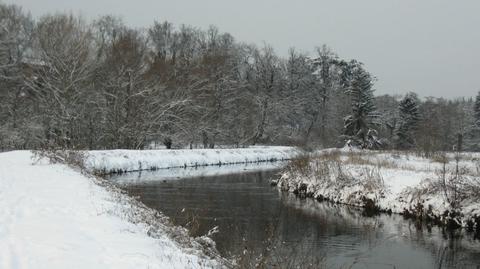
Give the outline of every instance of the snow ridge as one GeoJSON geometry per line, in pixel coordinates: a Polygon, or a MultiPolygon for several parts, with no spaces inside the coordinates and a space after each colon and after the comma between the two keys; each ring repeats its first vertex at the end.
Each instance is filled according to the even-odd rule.
{"type": "Polygon", "coordinates": [[[251,163],[271,161],[289,160],[300,154],[299,150],[293,147],[277,146],[258,146],[254,147],[233,149],[198,149],[166,150],[117,150],[95,151],[89,151],[84,164],[88,171],[95,174],[106,174],[145,170],[151,170],[169,168],[189,167],[232,164],[251,163]]]}

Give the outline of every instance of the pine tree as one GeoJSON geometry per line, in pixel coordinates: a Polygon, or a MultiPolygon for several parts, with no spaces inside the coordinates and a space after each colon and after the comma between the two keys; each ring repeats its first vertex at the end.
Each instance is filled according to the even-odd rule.
{"type": "Polygon", "coordinates": [[[474,107],[475,122],[477,127],[480,127],[480,90],[477,96],[474,107]]]}
{"type": "Polygon", "coordinates": [[[361,64],[352,61],[351,66],[352,64],[350,83],[347,93],[351,98],[352,113],[344,118],[344,137],[347,141],[347,144],[351,144],[363,148],[377,148],[381,146],[377,138],[377,131],[372,128],[377,117],[372,86],[373,86],[373,80],[370,74],[362,68],[361,64]]]}
{"type": "Polygon", "coordinates": [[[415,140],[414,131],[416,130],[419,119],[419,110],[418,105],[419,101],[417,95],[414,93],[409,93],[399,102],[399,123],[395,133],[395,142],[396,148],[401,149],[408,149],[415,146],[415,140]]]}

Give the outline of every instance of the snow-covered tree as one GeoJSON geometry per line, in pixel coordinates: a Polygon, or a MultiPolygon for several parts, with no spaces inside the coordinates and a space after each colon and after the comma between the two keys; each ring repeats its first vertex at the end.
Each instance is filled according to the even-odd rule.
{"type": "Polygon", "coordinates": [[[308,139],[313,128],[312,122],[315,122],[318,117],[315,111],[318,109],[313,87],[315,80],[313,73],[312,66],[309,61],[307,55],[297,52],[293,47],[289,51],[288,57],[285,62],[285,82],[283,86],[283,91],[286,98],[290,101],[285,114],[285,124],[286,138],[290,141],[297,143],[305,143],[308,139]]]}
{"type": "Polygon", "coordinates": [[[37,63],[32,66],[33,76],[29,77],[26,84],[34,93],[41,117],[37,119],[42,123],[46,138],[45,145],[56,147],[76,147],[84,144],[83,119],[88,112],[85,107],[85,100],[93,85],[93,67],[95,63],[90,45],[92,40],[88,27],[84,21],[71,15],[57,15],[43,16],[36,26],[35,51],[34,55],[37,63]]]}
{"type": "Polygon", "coordinates": [[[286,68],[284,89],[289,104],[286,116],[286,124],[291,127],[291,133],[288,134],[290,141],[295,141],[303,145],[312,144],[326,146],[335,146],[338,141],[338,136],[343,125],[342,118],[345,114],[342,110],[345,102],[345,88],[343,83],[342,76],[346,62],[340,58],[325,45],[318,49],[316,54],[313,58],[297,52],[292,48],[289,52],[289,56],[285,63],[286,68]]]}
{"type": "Polygon", "coordinates": [[[275,132],[270,128],[275,121],[280,115],[280,113],[285,111],[281,106],[285,104],[281,99],[281,93],[284,77],[282,73],[281,61],[274,51],[272,47],[266,45],[262,49],[252,48],[251,53],[251,63],[249,66],[247,77],[248,89],[251,95],[253,102],[253,111],[256,115],[254,118],[256,126],[251,139],[252,144],[271,140],[275,132]]]}
{"type": "Polygon", "coordinates": [[[31,116],[33,111],[31,93],[24,87],[25,67],[28,60],[28,55],[31,50],[31,43],[34,23],[31,17],[24,12],[17,6],[0,3],[0,148],[22,148],[34,146],[38,141],[36,138],[38,134],[36,120],[31,116]]]}
{"type": "Polygon", "coordinates": [[[37,148],[42,145],[52,144],[57,147],[84,148],[140,148],[164,141],[166,146],[213,147],[220,144],[239,145],[262,143],[289,144],[327,147],[338,146],[339,137],[353,145],[366,148],[386,147],[396,135],[399,148],[408,148],[415,144],[424,151],[449,150],[463,138],[463,147],[470,150],[480,149],[478,141],[480,126],[480,93],[476,100],[450,100],[432,98],[421,101],[406,96],[399,110],[396,96],[373,97],[373,78],[359,62],[342,60],[326,46],[320,47],[313,56],[291,50],[287,58],[279,57],[268,44],[261,48],[237,42],[230,34],[221,32],[213,26],[205,30],[185,25],[177,27],[168,22],[157,23],[146,29],[133,29],[114,16],[104,16],[91,23],[73,15],[60,13],[42,17],[35,21],[17,6],[0,4],[0,148],[37,148]]]}
{"type": "Polygon", "coordinates": [[[238,66],[238,60],[242,57],[237,53],[235,44],[232,36],[226,33],[221,33],[216,27],[211,26],[207,31],[199,36],[200,48],[198,62],[198,66],[195,72],[201,80],[205,82],[203,87],[197,90],[195,104],[199,112],[196,119],[197,123],[199,123],[196,134],[202,137],[202,143],[204,147],[214,148],[216,144],[227,143],[233,140],[235,144],[241,143],[233,130],[237,127],[238,121],[236,122],[238,99],[242,98],[240,89],[243,85],[238,73],[236,70],[238,66]]]}
{"type": "Polygon", "coordinates": [[[480,128],[480,91],[479,91],[476,97],[474,108],[474,112],[475,120],[476,125],[480,128]]]}
{"type": "MultiPolygon", "coordinates": [[[[311,119],[309,127],[309,131],[314,127],[318,127],[318,133],[320,144],[328,144],[329,136],[336,136],[331,132],[333,131],[332,120],[336,117],[335,112],[335,107],[339,103],[334,102],[335,95],[340,91],[344,90],[344,86],[341,78],[346,63],[342,60],[329,48],[325,44],[322,47],[317,49],[317,57],[310,61],[313,70],[314,82],[311,87],[311,102],[314,102],[313,109],[307,112],[311,119]]],[[[310,133],[307,131],[307,138],[310,133]]]]}
{"type": "Polygon", "coordinates": [[[408,93],[400,102],[398,107],[399,111],[399,122],[397,127],[395,131],[395,147],[399,149],[407,149],[411,148],[415,146],[415,135],[414,131],[416,130],[419,119],[419,107],[418,109],[419,99],[415,93],[408,93]]]}
{"type": "Polygon", "coordinates": [[[380,116],[379,119],[380,125],[378,128],[379,137],[381,137],[383,148],[392,148],[394,140],[395,132],[398,125],[399,119],[399,111],[398,109],[400,96],[387,95],[375,96],[377,111],[380,116]]]}
{"type": "Polygon", "coordinates": [[[377,124],[376,120],[378,116],[375,110],[376,109],[374,101],[373,91],[373,77],[363,68],[361,64],[353,60],[350,64],[350,83],[347,92],[351,99],[351,114],[344,118],[344,138],[349,145],[357,146],[370,149],[378,148],[381,146],[377,136],[377,132],[373,127],[377,124]]]}
{"type": "Polygon", "coordinates": [[[465,126],[464,137],[464,149],[470,151],[480,151],[480,91],[475,99],[470,99],[464,102],[463,109],[463,115],[466,119],[461,119],[466,122],[465,126]]]}

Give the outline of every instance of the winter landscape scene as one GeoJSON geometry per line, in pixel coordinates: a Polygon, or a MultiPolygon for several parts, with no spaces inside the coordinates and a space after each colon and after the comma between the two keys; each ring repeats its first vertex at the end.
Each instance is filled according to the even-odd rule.
{"type": "Polygon", "coordinates": [[[317,1],[251,0],[240,1],[212,0],[204,1],[0,0],[0,269],[115,268],[375,268],[480,268],[480,1],[414,0],[317,1]]]}

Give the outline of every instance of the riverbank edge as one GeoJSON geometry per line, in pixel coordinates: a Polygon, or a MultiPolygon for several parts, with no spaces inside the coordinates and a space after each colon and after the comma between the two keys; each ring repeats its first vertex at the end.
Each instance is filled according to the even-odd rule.
{"type": "Polygon", "coordinates": [[[164,150],[118,150],[90,151],[82,152],[83,156],[83,165],[86,171],[92,175],[103,176],[111,174],[119,174],[128,172],[151,171],[162,169],[213,166],[244,164],[255,163],[285,161],[291,160],[302,154],[301,150],[295,147],[279,146],[255,146],[255,147],[231,149],[194,149],[190,150],[186,149],[164,150]]]}
{"type": "MultiPolygon", "coordinates": [[[[371,216],[382,213],[391,214],[398,214],[410,219],[447,228],[449,230],[461,229],[462,228],[474,234],[474,238],[480,239],[480,214],[469,214],[462,211],[447,209],[442,212],[420,202],[416,203],[406,203],[403,199],[406,197],[396,197],[395,206],[387,206],[379,200],[385,199],[385,194],[382,190],[374,194],[366,192],[359,194],[358,190],[362,188],[361,183],[353,187],[357,191],[354,193],[350,193],[348,202],[343,199],[339,199],[337,195],[331,195],[340,191],[334,186],[326,187],[319,183],[313,183],[310,177],[303,175],[293,175],[288,169],[284,169],[277,178],[271,181],[271,185],[276,187],[281,191],[292,193],[300,198],[310,198],[314,199],[318,202],[328,202],[334,204],[340,204],[363,209],[366,216],[371,216]],[[405,205],[399,210],[399,204],[405,205]]],[[[331,152],[333,149],[329,149],[324,152],[331,152]]],[[[310,156],[317,156],[318,153],[310,156]]]]}
{"type": "Polygon", "coordinates": [[[149,207],[135,198],[130,196],[107,179],[91,174],[87,174],[88,177],[91,177],[94,182],[108,191],[114,196],[123,204],[128,204],[130,212],[129,221],[134,224],[141,223],[145,224],[149,229],[147,232],[147,236],[154,238],[158,238],[162,233],[166,233],[173,241],[177,243],[187,251],[194,251],[194,254],[202,258],[208,258],[218,262],[218,268],[233,268],[233,262],[221,256],[214,241],[207,235],[196,237],[189,236],[189,230],[183,227],[173,224],[168,216],[157,210],[149,207]]]}
{"type": "Polygon", "coordinates": [[[404,208],[404,210],[400,212],[394,211],[390,208],[382,208],[373,200],[364,196],[363,198],[357,199],[355,203],[348,203],[339,201],[329,196],[328,194],[308,191],[309,187],[308,182],[301,182],[293,188],[283,183],[280,176],[280,178],[271,181],[271,185],[277,187],[280,191],[293,193],[297,197],[303,199],[313,199],[320,203],[326,203],[339,204],[347,206],[351,206],[356,208],[363,209],[366,216],[370,217],[381,213],[386,214],[396,214],[404,216],[405,218],[436,225],[452,230],[463,228],[470,232],[473,232],[475,238],[480,239],[480,216],[476,215],[473,216],[463,217],[461,213],[455,212],[446,212],[443,214],[433,214],[429,211],[424,211],[424,208],[422,204],[418,204],[414,207],[410,208],[404,208]]]}

